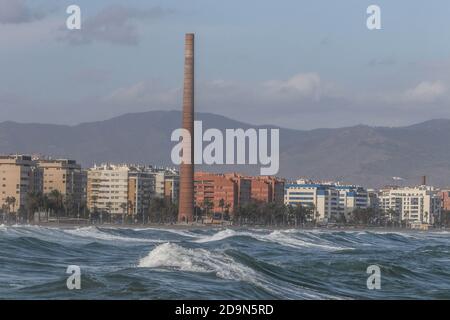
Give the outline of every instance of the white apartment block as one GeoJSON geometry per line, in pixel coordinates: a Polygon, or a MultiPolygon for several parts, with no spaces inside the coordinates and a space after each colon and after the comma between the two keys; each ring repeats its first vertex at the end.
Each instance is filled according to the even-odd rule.
{"type": "Polygon", "coordinates": [[[154,176],[151,171],[151,167],[124,165],[118,165],[105,164],[93,167],[88,170],[88,181],[87,190],[88,208],[92,211],[108,212],[112,214],[122,214],[127,213],[132,215],[144,213],[148,209],[151,197],[154,194],[155,182],[154,176]]]}
{"type": "Polygon", "coordinates": [[[389,211],[391,209],[400,214],[401,221],[413,223],[433,224],[436,218],[438,218],[440,214],[441,201],[438,192],[434,187],[428,186],[419,186],[417,187],[391,187],[380,190],[378,197],[379,208],[385,212],[389,211]]]}
{"type": "Polygon", "coordinates": [[[314,183],[310,181],[302,180],[298,180],[297,183],[285,185],[285,205],[297,205],[314,207],[315,213],[319,222],[326,222],[333,218],[337,218],[343,215],[347,215],[357,208],[367,208],[369,204],[368,192],[363,188],[359,186],[349,185],[341,185],[337,183],[314,183]]]}

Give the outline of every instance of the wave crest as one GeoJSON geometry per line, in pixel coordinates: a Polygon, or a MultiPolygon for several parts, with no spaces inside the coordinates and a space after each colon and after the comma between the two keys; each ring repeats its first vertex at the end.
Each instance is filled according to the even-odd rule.
{"type": "Polygon", "coordinates": [[[255,272],[251,269],[237,262],[232,258],[221,252],[213,252],[203,249],[197,248],[193,249],[185,248],[179,245],[168,242],[157,246],[145,257],[139,261],[138,267],[147,267],[154,268],[165,267],[178,269],[183,271],[196,272],[202,272],[206,273],[213,272],[219,277],[225,279],[238,280],[242,280],[251,282],[255,282],[255,272]]]}

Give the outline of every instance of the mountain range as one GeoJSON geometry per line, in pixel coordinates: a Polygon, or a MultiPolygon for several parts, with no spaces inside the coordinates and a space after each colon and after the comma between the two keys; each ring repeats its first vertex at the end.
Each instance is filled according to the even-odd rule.
{"type": "MultiPolygon", "coordinates": [[[[327,129],[299,130],[280,128],[280,165],[279,176],[290,179],[305,177],[320,180],[336,180],[346,183],[360,184],[369,187],[378,187],[388,184],[419,184],[423,175],[427,175],[428,183],[437,186],[450,186],[450,119],[437,119],[403,127],[375,127],[360,125],[350,127],[327,129]]],[[[20,123],[8,121],[0,123],[0,153],[38,154],[51,156],[55,158],[73,158],[85,166],[103,162],[152,164],[163,166],[173,166],[170,159],[171,148],[176,144],[170,140],[171,132],[181,125],[181,111],[150,111],[141,113],[130,113],[107,120],[79,124],[74,126],[30,123],[20,123]]],[[[273,126],[253,125],[210,113],[196,113],[196,120],[202,120],[204,128],[230,129],[241,128],[277,128],[273,126]]],[[[210,166],[202,165],[197,169],[223,172],[234,171],[250,174],[258,174],[260,166],[210,166]]]]}

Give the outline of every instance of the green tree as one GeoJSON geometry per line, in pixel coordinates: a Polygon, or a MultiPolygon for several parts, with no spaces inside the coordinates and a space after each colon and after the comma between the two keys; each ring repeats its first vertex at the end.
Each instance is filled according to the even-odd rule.
{"type": "Polygon", "coordinates": [[[6,196],[5,203],[7,204],[8,208],[8,214],[12,214],[16,215],[15,218],[16,222],[17,220],[17,216],[15,210],[16,202],[16,198],[13,196],[8,196],[7,198],[6,196]]]}
{"type": "MultiPolygon", "coordinates": [[[[45,202],[44,201],[44,196],[42,193],[38,192],[31,192],[27,194],[27,220],[28,222],[33,221],[34,217],[34,213],[41,210],[44,206],[45,202]]],[[[40,212],[38,218],[40,223],[40,212]]]]}
{"type": "Polygon", "coordinates": [[[128,211],[128,202],[124,202],[120,204],[120,208],[122,209],[122,224],[124,224],[125,216],[127,215],[128,211]]]}
{"type": "Polygon", "coordinates": [[[211,212],[213,208],[213,204],[210,199],[205,198],[203,202],[203,209],[205,213],[207,218],[209,219],[210,217],[212,220],[212,212],[211,212]]]}
{"type": "Polygon", "coordinates": [[[113,203],[111,202],[107,202],[106,205],[107,213],[109,217],[110,223],[112,219],[112,211],[113,203]]]}
{"type": "Polygon", "coordinates": [[[219,206],[221,209],[221,221],[223,221],[223,216],[225,204],[225,202],[223,198],[222,199],[221,198],[219,202],[219,206]]]}

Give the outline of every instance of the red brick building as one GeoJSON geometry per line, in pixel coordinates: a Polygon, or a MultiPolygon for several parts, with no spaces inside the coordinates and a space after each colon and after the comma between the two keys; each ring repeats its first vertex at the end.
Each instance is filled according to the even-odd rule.
{"type": "Polygon", "coordinates": [[[252,201],[254,202],[263,203],[275,202],[282,203],[284,198],[284,181],[273,177],[250,177],[234,173],[220,174],[204,172],[196,172],[194,180],[194,194],[195,204],[197,207],[205,209],[207,203],[212,204],[210,209],[214,212],[228,212],[232,214],[236,208],[252,201]]]}
{"type": "Polygon", "coordinates": [[[283,203],[284,199],[284,181],[275,177],[267,176],[258,176],[256,177],[251,177],[251,201],[262,203],[268,203],[272,202],[283,203]]]}
{"type": "Polygon", "coordinates": [[[204,172],[195,172],[194,179],[194,200],[197,207],[205,209],[205,208],[209,202],[213,206],[209,209],[215,212],[220,212],[228,210],[231,213],[239,203],[239,198],[238,185],[231,178],[224,175],[204,172]],[[223,198],[223,207],[220,206],[223,198]]]}
{"type": "Polygon", "coordinates": [[[439,194],[441,198],[441,209],[446,211],[450,211],[450,190],[442,190],[439,194]]]}

